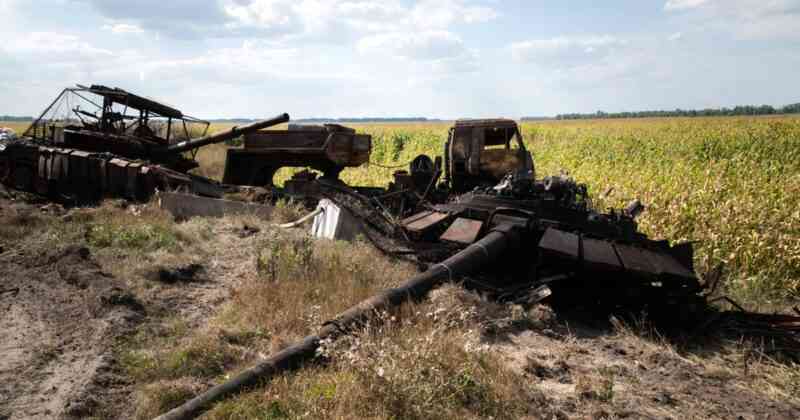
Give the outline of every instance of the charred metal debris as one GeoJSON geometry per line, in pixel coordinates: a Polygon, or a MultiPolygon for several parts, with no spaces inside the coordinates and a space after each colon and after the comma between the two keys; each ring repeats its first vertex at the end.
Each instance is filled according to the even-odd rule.
{"type": "Polygon", "coordinates": [[[800,317],[715,310],[711,302],[716,287],[700,281],[693,267],[693,244],[650,239],[639,230],[635,218],[645,209],[637,200],[622,209],[603,212],[593,208],[586,186],[562,175],[537,178],[533,160],[513,119],[457,120],[449,131],[441,157],[417,156],[406,169],[397,170],[387,188],[348,186],[338,178],[342,169],[369,164],[372,137],[333,123],[317,126],[289,124],[285,130],[265,129],[290,121],[287,114],[209,135],[207,122],[184,115],[180,110],[120,89],[96,85],[65,89],[20,138],[0,138],[0,181],[7,186],[59,200],[86,203],[113,196],[142,201],[161,191],[185,218],[195,214],[216,215],[232,211],[270,211],[252,203],[268,203],[286,197],[317,208],[314,231],[335,238],[344,219],[375,246],[394,257],[412,260],[420,266],[421,273],[398,287],[384,291],[356,305],[325,324],[322,330],[161,417],[165,419],[191,418],[215,401],[314,358],[319,343],[352,331],[377,312],[423,297],[443,282],[457,282],[495,299],[525,305],[547,303],[557,309],[585,310],[601,318],[610,314],[648,313],[651,320],[694,332],[715,324],[762,337],[778,349],[800,353],[800,317]],[[228,147],[222,183],[193,174],[198,148],[241,138],[241,145],[228,147]],[[272,183],[275,172],[284,167],[309,168],[293,175],[281,189],[272,183]]]}

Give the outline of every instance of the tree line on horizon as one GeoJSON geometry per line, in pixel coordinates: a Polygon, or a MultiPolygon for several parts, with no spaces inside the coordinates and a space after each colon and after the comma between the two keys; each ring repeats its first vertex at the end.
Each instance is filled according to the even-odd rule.
{"type": "Polygon", "coordinates": [[[4,115],[0,115],[0,121],[15,122],[25,122],[32,121],[34,117],[28,116],[16,116],[4,115]]]}
{"type": "MultiPolygon", "coordinates": [[[[763,115],[794,114],[800,113],[800,102],[780,107],[775,107],[768,105],[755,106],[751,105],[738,106],[731,108],[709,108],[698,110],[685,110],[681,109],[622,112],[610,112],[598,111],[594,113],[573,113],[559,114],[554,117],[542,116],[530,116],[522,117],[520,121],[589,119],[634,118],[667,117],[700,117],[723,116],[763,115]]],[[[296,123],[365,123],[376,122],[380,123],[403,122],[439,122],[444,120],[434,118],[418,117],[363,117],[359,118],[306,118],[291,120],[296,123]]],[[[34,120],[33,116],[22,116],[0,115],[0,121],[13,122],[25,122],[34,120]]],[[[224,123],[230,123],[253,122],[258,120],[250,118],[230,118],[226,119],[212,119],[211,122],[224,123]]]]}
{"type": "MultiPolygon", "coordinates": [[[[680,109],[668,110],[622,112],[611,113],[600,111],[593,113],[578,113],[558,114],[553,118],[557,120],[578,119],[631,118],[666,117],[701,117],[724,116],[766,115],[789,114],[800,113],[800,103],[796,103],[776,108],[769,105],[763,105],[759,106],[751,105],[738,106],[731,108],[710,108],[698,110],[686,110],[680,109]]],[[[540,117],[523,117],[522,121],[541,119],[540,117]]]]}

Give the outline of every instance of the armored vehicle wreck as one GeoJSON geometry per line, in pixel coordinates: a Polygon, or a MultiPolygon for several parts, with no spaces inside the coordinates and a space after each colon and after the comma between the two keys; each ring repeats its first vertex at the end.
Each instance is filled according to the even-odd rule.
{"type": "Polygon", "coordinates": [[[457,120],[449,131],[448,139],[444,146],[445,182],[449,184],[451,191],[455,193],[462,193],[479,186],[492,186],[498,183],[508,174],[514,172],[529,172],[533,178],[534,170],[532,157],[525,147],[522,136],[515,121],[506,119],[467,120],[457,120]]]}
{"type": "Polygon", "coordinates": [[[161,420],[193,419],[215,403],[248,387],[261,386],[272,378],[318,358],[320,346],[388,317],[375,316],[408,302],[425,298],[430,291],[447,282],[458,282],[489,297],[526,306],[545,302],[561,308],[585,308],[598,314],[645,311],[673,322],[689,323],[703,316],[703,286],[694,272],[692,245],[650,239],[638,229],[635,219],[642,206],[636,202],[621,210],[598,211],[592,207],[586,186],[564,176],[535,179],[533,161],[513,120],[464,120],[456,122],[445,143],[444,160],[421,155],[411,161],[408,171],[398,171],[390,188],[370,194],[322,179],[309,182],[318,184],[320,194],[361,221],[366,238],[393,257],[410,258],[419,264],[421,272],[400,285],[386,289],[338,314],[309,335],[157,418],[161,420]],[[444,181],[434,187],[444,172],[444,181]]]}
{"type": "Polygon", "coordinates": [[[371,135],[357,134],[354,129],[335,124],[315,125],[298,125],[290,124],[287,130],[265,130],[244,134],[243,148],[228,149],[226,159],[224,183],[238,185],[273,186],[273,177],[278,170],[284,167],[308,167],[321,171],[326,179],[337,180],[340,172],[347,167],[356,167],[368,162],[371,151],[371,135]]]}
{"type": "Polygon", "coordinates": [[[290,117],[285,114],[266,120],[208,135],[209,122],[190,117],[174,107],[116,88],[93,85],[65,89],[17,140],[3,142],[0,146],[0,181],[17,189],[60,198],[68,198],[81,202],[94,201],[106,196],[119,196],[134,199],[146,199],[157,189],[183,189],[200,195],[219,196],[222,190],[214,181],[187,173],[198,166],[195,157],[198,148],[238,137],[244,134],[286,122],[290,117]]]}

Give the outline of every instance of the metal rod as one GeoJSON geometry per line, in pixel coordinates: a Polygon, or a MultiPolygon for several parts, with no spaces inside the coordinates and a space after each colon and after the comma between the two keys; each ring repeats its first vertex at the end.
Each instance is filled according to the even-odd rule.
{"type": "Polygon", "coordinates": [[[166,153],[181,153],[207,145],[215,143],[219,143],[239,136],[245,134],[289,121],[289,115],[285,113],[270,119],[256,122],[240,127],[234,127],[228,130],[195,139],[180,142],[162,149],[161,152],[166,153]]]}
{"type": "Polygon", "coordinates": [[[316,352],[322,340],[334,340],[359,328],[377,313],[413,300],[419,300],[425,297],[430,291],[446,282],[458,280],[463,276],[476,272],[500,255],[516,241],[516,230],[508,224],[494,229],[480,240],[446,260],[415,276],[398,287],[384,290],[339,314],[336,318],[325,323],[317,334],[309,336],[240,373],[228,381],[214,386],[205,392],[160,416],[154,420],[183,420],[196,418],[215,403],[229,396],[234,395],[248,388],[261,384],[282,372],[296,369],[316,356],[316,352]]]}
{"type": "Polygon", "coordinates": [[[313,218],[319,214],[324,212],[324,209],[322,207],[318,207],[318,208],[306,215],[295,221],[287,223],[275,225],[278,227],[281,228],[292,228],[300,225],[309,220],[313,218]]]}
{"type": "MultiPolygon", "coordinates": [[[[36,127],[39,121],[43,119],[50,110],[61,98],[67,91],[65,88],[51,103],[31,125],[23,134],[23,136],[28,136],[28,132],[33,126],[34,130],[32,137],[36,137],[36,127]]],[[[42,136],[44,137],[45,132],[42,136]]]]}

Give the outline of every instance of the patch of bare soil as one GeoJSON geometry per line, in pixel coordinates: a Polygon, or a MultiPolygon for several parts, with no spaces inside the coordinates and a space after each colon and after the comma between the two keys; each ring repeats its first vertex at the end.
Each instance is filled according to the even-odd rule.
{"type": "Polygon", "coordinates": [[[39,252],[29,255],[12,255],[0,261],[0,276],[3,293],[0,297],[0,375],[0,417],[15,419],[105,416],[99,409],[108,410],[122,409],[129,382],[116,371],[111,349],[117,339],[129,333],[144,316],[144,308],[126,288],[124,283],[104,272],[85,247],[71,246],[64,250],[39,252]]]}
{"type": "Polygon", "coordinates": [[[650,341],[627,331],[617,332],[588,327],[576,326],[569,327],[563,323],[552,323],[542,328],[524,329],[503,334],[490,340],[489,351],[500,353],[511,369],[533,381],[560,413],[569,418],[614,419],[618,418],[699,419],[800,419],[800,405],[796,399],[776,398],[756,391],[748,383],[758,374],[747,373],[746,363],[724,357],[714,361],[676,352],[668,343],[650,341]]]}
{"type": "MultiPolygon", "coordinates": [[[[24,246],[18,247],[0,243],[0,420],[51,418],[133,418],[134,382],[126,374],[117,359],[119,347],[140,330],[156,328],[169,318],[180,319],[191,329],[202,325],[229,295],[229,286],[237,280],[239,263],[212,254],[206,264],[181,264],[186,255],[164,256],[165,266],[120,269],[114,264],[131,264],[126,260],[95,256],[83,244],[55,245],[22,241],[24,246]],[[147,279],[132,280],[133,273],[144,275],[147,279]],[[148,282],[148,287],[141,288],[142,281],[148,282]],[[128,273],[115,277],[112,272],[128,273]]],[[[0,197],[0,223],[16,223],[31,217],[63,217],[63,211],[51,215],[46,204],[24,200],[7,200],[0,197]]],[[[240,243],[251,239],[239,239],[234,231],[216,240],[221,245],[226,239],[240,243]]],[[[237,254],[242,248],[225,246],[221,247],[234,257],[249,258],[237,254]]]]}

